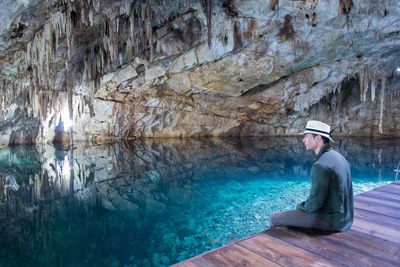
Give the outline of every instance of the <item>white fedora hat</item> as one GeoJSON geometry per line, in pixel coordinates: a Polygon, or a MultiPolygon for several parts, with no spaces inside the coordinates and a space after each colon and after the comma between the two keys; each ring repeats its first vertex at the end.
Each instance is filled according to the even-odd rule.
{"type": "Polygon", "coordinates": [[[331,132],[332,134],[331,128],[328,124],[322,123],[324,122],[313,120],[311,120],[307,122],[306,128],[303,134],[309,133],[313,134],[317,134],[325,137],[334,142],[334,141],[331,137],[331,132]]]}

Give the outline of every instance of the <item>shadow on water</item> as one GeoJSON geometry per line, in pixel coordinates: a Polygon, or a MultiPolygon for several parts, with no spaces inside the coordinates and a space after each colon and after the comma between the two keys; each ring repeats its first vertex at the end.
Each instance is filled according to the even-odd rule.
{"type": "MultiPolygon", "coordinates": [[[[0,149],[0,266],[162,266],[171,264],[267,228],[269,216],[274,212],[292,208],[307,195],[309,187],[308,175],[314,155],[305,152],[300,139],[292,138],[277,138],[211,139],[153,139],[105,145],[91,145],[77,144],[73,154],[50,146],[28,146],[0,149]]],[[[337,142],[334,147],[345,155],[351,162],[355,192],[361,192],[394,180],[394,169],[399,160],[400,140],[351,139],[337,142]]]]}

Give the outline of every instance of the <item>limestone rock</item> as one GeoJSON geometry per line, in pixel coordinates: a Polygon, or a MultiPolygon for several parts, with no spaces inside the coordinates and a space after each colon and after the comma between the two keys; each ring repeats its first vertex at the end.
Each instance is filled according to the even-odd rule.
{"type": "Polygon", "coordinates": [[[56,129],[61,125],[71,125],[73,141],[104,141],[146,137],[248,135],[292,135],[297,133],[309,118],[324,120],[335,128],[338,135],[399,136],[399,85],[398,59],[400,3],[390,0],[349,2],[333,0],[279,1],[214,1],[184,0],[172,1],[102,1],[25,0],[21,1],[3,1],[0,5],[0,91],[0,145],[40,142],[52,142],[57,138],[56,129]]]}

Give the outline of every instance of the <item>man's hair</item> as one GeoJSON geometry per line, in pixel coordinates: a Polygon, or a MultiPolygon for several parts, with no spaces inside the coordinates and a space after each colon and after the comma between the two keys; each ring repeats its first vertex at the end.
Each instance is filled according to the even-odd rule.
{"type": "MultiPolygon", "coordinates": [[[[319,135],[320,136],[324,144],[329,144],[330,140],[328,138],[321,135],[319,135]]],[[[316,135],[317,137],[318,135],[319,134],[312,134],[315,139],[316,135]]]]}

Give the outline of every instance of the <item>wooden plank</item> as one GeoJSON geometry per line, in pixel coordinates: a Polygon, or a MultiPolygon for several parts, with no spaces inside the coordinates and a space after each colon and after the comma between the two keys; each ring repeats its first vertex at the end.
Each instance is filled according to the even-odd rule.
{"type": "Polygon", "coordinates": [[[397,182],[393,182],[389,184],[385,185],[385,186],[389,187],[393,187],[398,186],[400,185],[400,181],[395,181],[397,182]]]}
{"type": "Polygon", "coordinates": [[[385,192],[397,195],[400,193],[399,190],[396,189],[392,187],[388,187],[382,186],[383,187],[379,187],[373,190],[373,191],[384,192],[385,192]]]}
{"type": "Polygon", "coordinates": [[[245,247],[245,248],[273,261],[284,266],[337,266],[341,264],[335,262],[303,249],[294,246],[290,244],[280,240],[272,237],[265,233],[261,233],[253,237],[237,243],[239,245],[245,247]]]}
{"type": "MultiPolygon", "coordinates": [[[[398,199],[400,193],[394,192],[392,191],[394,190],[389,190],[392,192],[383,191],[379,188],[376,188],[376,189],[369,191],[356,195],[357,196],[366,196],[383,197],[388,196],[391,198],[398,199]]],[[[387,189],[382,189],[385,190],[387,189]]]]}
{"type": "Polygon", "coordinates": [[[183,261],[183,262],[172,265],[172,267],[218,267],[215,264],[200,256],[201,257],[196,257],[192,258],[189,260],[183,261]]]}
{"type": "Polygon", "coordinates": [[[354,208],[360,209],[380,214],[387,216],[390,216],[396,218],[400,218],[400,211],[399,209],[380,204],[379,204],[375,202],[358,199],[358,200],[354,202],[354,208]]]}
{"type": "Polygon", "coordinates": [[[399,184],[394,183],[390,183],[382,186],[379,187],[384,188],[386,188],[384,189],[390,188],[394,190],[400,190],[397,186],[399,184]]]}
{"type": "Polygon", "coordinates": [[[391,259],[395,262],[400,262],[400,245],[395,243],[372,236],[367,234],[352,230],[349,231],[337,233],[326,238],[335,240],[338,242],[342,242],[351,244],[355,244],[356,246],[360,247],[364,250],[369,252],[369,254],[377,255],[381,255],[387,257],[391,259]]]}
{"type": "Polygon", "coordinates": [[[397,209],[400,205],[400,201],[392,200],[386,200],[379,197],[371,197],[367,195],[359,195],[354,198],[356,200],[354,201],[360,200],[372,203],[380,204],[383,205],[397,209]]]}
{"type": "Polygon", "coordinates": [[[319,234],[316,232],[306,232],[295,231],[279,227],[278,229],[276,227],[266,232],[270,235],[281,240],[283,240],[289,243],[325,257],[344,265],[355,266],[398,266],[397,262],[394,262],[390,259],[376,255],[369,254],[368,250],[364,249],[356,244],[350,244],[331,239],[328,236],[319,234]]]}
{"type": "Polygon", "coordinates": [[[388,225],[391,227],[400,228],[400,219],[392,217],[386,216],[372,212],[367,211],[358,209],[355,209],[354,212],[355,219],[361,219],[369,221],[388,225]]]}
{"type": "Polygon", "coordinates": [[[385,240],[393,242],[399,244],[398,238],[396,238],[392,236],[388,235],[384,233],[375,232],[374,230],[368,229],[354,225],[351,229],[355,231],[369,235],[385,240]]]}
{"type": "Polygon", "coordinates": [[[371,235],[380,238],[399,244],[400,244],[400,228],[396,227],[395,227],[391,224],[389,222],[384,224],[380,222],[376,222],[359,218],[356,218],[351,229],[371,235]]]}
{"type": "Polygon", "coordinates": [[[203,257],[209,261],[219,266],[275,266],[281,266],[261,256],[242,247],[235,244],[229,246],[204,255],[203,257]]]}
{"type": "Polygon", "coordinates": [[[400,181],[393,181],[395,182],[391,182],[380,187],[394,187],[399,184],[400,181]]]}
{"type": "Polygon", "coordinates": [[[373,190],[357,195],[356,197],[360,195],[364,196],[380,198],[380,199],[391,200],[399,201],[398,203],[400,203],[400,198],[400,194],[395,194],[384,192],[373,190]]]}

